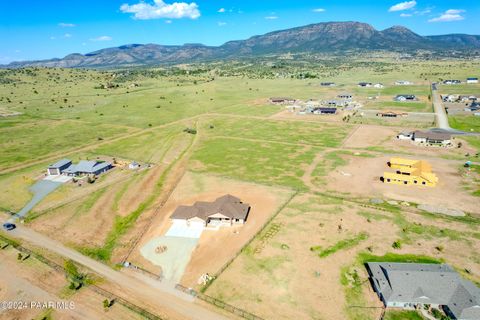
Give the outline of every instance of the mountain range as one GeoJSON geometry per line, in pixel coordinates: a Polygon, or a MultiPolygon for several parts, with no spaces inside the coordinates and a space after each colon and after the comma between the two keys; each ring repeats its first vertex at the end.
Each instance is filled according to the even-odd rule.
{"type": "Polygon", "coordinates": [[[327,22],[308,25],[269,33],[252,37],[245,40],[230,41],[220,46],[206,46],[202,44],[171,45],[145,44],[132,44],[103,49],[86,54],[72,53],[60,59],[15,62],[2,66],[11,68],[31,66],[62,67],[83,67],[87,68],[137,66],[182,63],[220,59],[235,59],[246,57],[287,53],[334,53],[338,54],[347,51],[384,50],[398,52],[414,52],[420,50],[426,50],[434,52],[460,50],[480,50],[480,35],[455,34],[431,36],[421,36],[402,26],[396,26],[380,31],[365,23],[357,22],[327,22]]]}

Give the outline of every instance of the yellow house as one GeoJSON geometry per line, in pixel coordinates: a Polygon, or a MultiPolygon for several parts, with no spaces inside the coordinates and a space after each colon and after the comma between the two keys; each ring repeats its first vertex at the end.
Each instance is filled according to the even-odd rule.
{"type": "Polygon", "coordinates": [[[415,160],[400,158],[391,158],[388,164],[392,169],[396,169],[396,172],[384,172],[383,182],[404,185],[419,185],[435,187],[438,181],[438,178],[432,171],[431,165],[427,162],[423,160],[415,160]]]}

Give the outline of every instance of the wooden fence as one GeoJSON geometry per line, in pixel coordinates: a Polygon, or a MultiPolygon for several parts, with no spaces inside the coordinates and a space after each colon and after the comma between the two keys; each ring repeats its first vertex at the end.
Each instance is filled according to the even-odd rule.
{"type": "Polygon", "coordinates": [[[213,305],[245,319],[254,320],[263,320],[263,319],[249,312],[231,305],[222,301],[212,297],[200,292],[198,292],[190,288],[187,288],[179,284],[175,286],[176,289],[213,305]]]}

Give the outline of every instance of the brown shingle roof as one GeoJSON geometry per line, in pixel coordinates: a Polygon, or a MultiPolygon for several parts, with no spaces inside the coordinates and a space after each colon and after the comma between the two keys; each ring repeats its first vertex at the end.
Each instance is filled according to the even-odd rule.
{"type": "Polygon", "coordinates": [[[415,138],[421,138],[435,140],[449,140],[451,139],[451,135],[450,133],[430,132],[420,131],[416,131],[414,132],[415,138]]]}
{"type": "Polygon", "coordinates": [[[196,217],[206,221],[209,216],[219,213],[231,219],[246,219],[250,207],[248,204],[242,203],[240,199],[228,194],[218,198],[213,202],[207,202],[199,201],[191,206],[179,206],[173,213],[171,217],[173,219],[185,219],[187,220],[196,217]]]}

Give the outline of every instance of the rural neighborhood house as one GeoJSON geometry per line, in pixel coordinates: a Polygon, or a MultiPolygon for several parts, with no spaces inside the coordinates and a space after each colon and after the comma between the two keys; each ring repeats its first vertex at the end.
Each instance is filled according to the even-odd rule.
{"type": "Polygon", "coordinates": [[[453,268],[446,264],[436,264],[377,262],[368,262],[366,266],[374,290],[387,308],[391,307],[409,309],[429,307],[441,308],[450,318],[467,320],[480,319],[480,289],[471,282],[462,278],[453,268]]]}
{"type": "Polygon", "coordinates": [[[196,202],[191,206],[178,206],[171,216],[171,219],[175,222],[179,221],[183,222],[188,226],[200,226],[205,227],[209,226],[213,227],[220,226],[224,226],[241,225],[245,223],[248,217],[250,210],[250,206],[234,196],[228,194],[218,198],[212,202],[206,202],[200,201],[196,202]]]}

